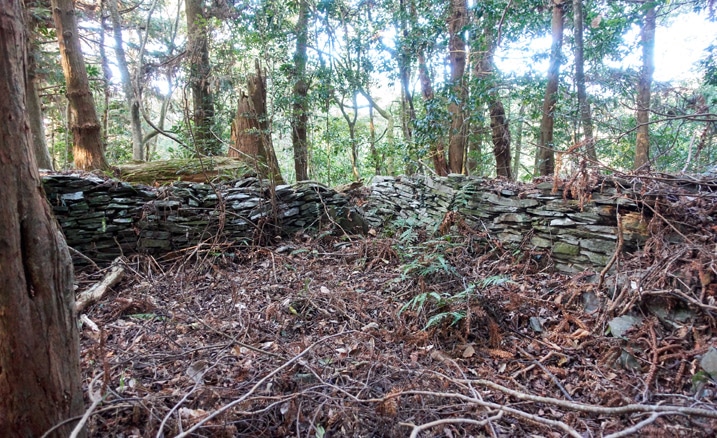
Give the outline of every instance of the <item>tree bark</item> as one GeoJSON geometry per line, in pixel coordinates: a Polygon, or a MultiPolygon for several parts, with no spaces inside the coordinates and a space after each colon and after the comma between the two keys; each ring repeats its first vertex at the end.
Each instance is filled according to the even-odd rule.
{"type": "Polygon", "coordinates": [[[650,143],[649,132],[649,118],[651,95],[651,86],[654,69],[654,51],[656,19],[656,9],[654,5],[646,11],[641,31],[642,57],[643,66],[641,71],[637,88],[637,108],[636,112],[637,126],[637,136],[636,140],[634,170],[648,170],[650,165],[649,152],[650,143]]]}
{"type": "Polygon", "coordinates": [[[272,142],[266,107],[266,80],[257,60],[255,67],[256,71],[255,75],[250,75],[247,81],[247,88],[248,94],[240,91],[240,97],[236,116],[232,124],[232,140],[234,145],[229,151],[228,156],[242,159],[251,165],[261,177],[270,179],[274,184],[284,184],[272,142]]]}
{"type": "Polygon", "coordinates": [[[203,0],[186,0],[185,5],[187,24],[187,50],[190,68],[189,83],[192,93],[192,117],[194,126],[193,135],[196,150],[199,154],[210,155],[219,155],[221,151],[221,145],[213,133],[214,113],[214,106],[213,97],[210,90],[210,77],[211,69],[209,61],[208,30],[208,21],[204,9],[203,0]]]}
{"type": "Polygon", "coordinates": [[[41,169],[53,169],[53,163],[47,146],[45,134],[44,119],[41,102],[37,89],[37,65],[35,59],[35,42],[33,37],[37,24],[31,17],[27,17],[30,27],[27,33],[27,71],[26,92],[27,110],[32,136],[32,141],[33,149],[37,165],[41,169]]]}
{"type": "MultiPolygon", "coordinates": [[[[45,198],[31,149],[31,136],[26,110],[25,41],[22,2],[18,0],[0,0],[0,115],[0,173],[3,179],[0,190],[3,207],[0,211],[0,327],[0,437],[36,437],[65,419],[82,414],[83,403],[79,362],[79,343],[74,302],[72,262],[63,237],[45,198]]],[[[54,436],[68,436],[73,427],[71,423],[58,429],[54,436]]]]}
{"type": "MultiPolygon", "coordinates": [[[[361,89],[360,92],[368,101],[370,105],[370,109],[375,109],[387,123],[385,134],[387,139],[387,143],[391,146],[394,146],[394,136],[393,132],[394,128],[394,119],[390,112],[381,107],[365,89],[361,89]]],[[[390,174],[389,163],[382,162],[384,163],[376,163],[376,174],[379,175],[382,170],[388,173],[384,174],[390,174]]],[[[377,160],[384,158],[375,154],[372,150],[372,153],[377,160]]],[[[372,143],[375,142],[375,139],[371,139],[372,143]]]]}
{"type": "Polygon", "coordinates": [[[71,118],[70,124],[73,137],[73,151],[75,167],[85,170],[104,169],[108,168],[103,149],[100,125],[92,95],[89,86],[89,82],[81,47],[73,0],[52,0],[53,17],[58,38],[61,62],[66,83],[67,95],[69,102],[71,118]]]}
{"type": "Polygon", "coordinates": [[[416,13],[414,0],[399,0],[399,21],[400,31],[402,38],[396,58],[401,84],[402,127],[404,138],[406,144],[411,144],[413,137],[413,126],[416,119],[416,115],[410,81],[411,75],[411,68],[412,44],[410,44],[409,15],[411,18],[411,25],[415,25],[415,19],[416,13]]]}
{"type": "Polygon", "coordinates": [[[299,0],[299,16],[296,26],[296,50],[294,55],[295,81],[293,88],[292,135],[292,143],[294,155],[294,162],[296,177],[296,181],[308,180],[308,145],[307,136],[308,114],[308,91],[309,87],[306,77],[308,34],[309,9],[308,0],[299,0]]]}
{"type": "Polygon", "coordinates": [[[132,156],[133,160],[140,161],[144,161],[143,144],[143,139],[140,109],[139,94],[134,84],[130,72],[124,48],[121,19],[118,9],[117,0],[108,0],[108,6],[113,27],[113,32],[115,43],[115,50],[117,65],[119,69],[120,73],[123,91],[126,103],[130,113],[130,120],[132,144],[132,156]]]}
{"type": "Polygon", "coordinates": [[[494,81],[493,76],[494,70],[493,59],[496,48],[496,43],[491,34],[493,28],[484,30],[485,47],[479,62],[475,63],[475,77],[483,80],[483,87],[488,90],[486,94],[490,118],[490,124],[492,135],[493,151],[496,164],[496,176],[512,179],[510,146],[511,144],[511,136],[504,106],[500,100],[494,81]]]}
{"type": "Polygon", "coordinates": [[[464,81],[464,76],[466,61],[466,45],[462,35],[467,22],[467,7],[466,0],[451,0],[451,15],[449,21],[449,42],[451,73],[451,83],[453,90],[452,100],[448,109],[451,115],[451,122],[449,136],[448,164],[450,173],[463,173],[463,169],[466,141],[467,126],[465,122],[464,106],[467,95],[467,91],[464,81]]]}
{"type": "Polygon", "coordinates": [[[513,168],[512,175],[514,179],[518,180],[521,165],[522,143],[523,137],[523,133],[525,121],[524,120],[526,106],[523,102],[520,107],[518,114],[518,123],[516,129],[516,133],[514,147],[513,168]]]}
{"type": "Polygon", "coordinates": [[[597,159],[593,135],[593,127],[590,104],[588,101],[585,83],[584,64],[584,43],[583,32],[584,28],[583,7],[582,0],[573,0],[574,35],[575,41],[575,77],[578,99],[578,104],[583,131],[585,150],[589,159],[595,162],[597,159]]]}
{"type": "MultiPolygon", "coordinates": [[[[435,117],[431,117],[435,104],[434,100],[435,96],[423,49],[419,49],[418,56],[418,64],[419,80],[422,94],[425,104],[425,110],[430,119],[435,119],[435,117]]],[[[446,159],[444,138],[440,134],[437,139],[429,145],[429,152],[433,163],[434,169],[437,175],[444,176],[448,174],[448,164],[446,159]]]]}
{"type": "Polygon", "coordinates": [[[548,72],[546,90],[543,104],[537,155],[538,156],[537,165],[539,174],[543,176],[552,175],[555,167],[554,146],[553,138],[554,134],[554,114],[557,101],[557,94],[559,83],[559,72],[561,61],[561,53],[563,36],[564,20],[563,0],[553,0],[551,25],[552,31],[552,41],[550,63],[548,72]]]}

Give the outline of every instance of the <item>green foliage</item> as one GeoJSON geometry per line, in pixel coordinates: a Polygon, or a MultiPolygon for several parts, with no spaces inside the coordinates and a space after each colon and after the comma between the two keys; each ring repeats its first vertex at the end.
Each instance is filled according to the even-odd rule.
{"type": "Polygon", "coordinates": [[[404,304],[399,310],[398,316],[409,309],[417,314],[425,314],[428,319],[423,329],[426,330],[432,327],[440,325],[445,321],[450,321],[449,326],[454,327],[465,318],[467,305],[471,300],[479,297],[480,291],[492,287],[511,282],[506,276],[492,276],[483,279],[476,283],[470,284],[462,290],[453,294],[448,293],[428,292],[420,293],[404,304]]]}

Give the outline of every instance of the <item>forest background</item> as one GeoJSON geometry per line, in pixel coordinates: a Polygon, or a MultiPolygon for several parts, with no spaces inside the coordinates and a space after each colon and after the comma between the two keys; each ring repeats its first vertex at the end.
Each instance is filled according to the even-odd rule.
{"type": "Polygon", "coordinates": [[[539,0],[451,1],[233,0],[76,1],[26,2],[31,32],[30,74],[37,96],[36,124],[41,167],[90,169],[136,161],[223,155],[238,156],[258,172],[286,181],[312,179],[332,185],[382,174],[461,173],[525,180],[557,171],[567,171],[586,162],[607,172],[630,169],[705,172],[716,162],[714,108],[717,103],[717,30],[713,1],[583,1],[539,0]],[[78,33],[64,32],[65,46],[77,36],[96,113],[96,133],[77,134],[88,125],[72,85],[79,70],[59,69],[69,63],[57,45],[57,16],[53,22],[53,8],[77,17],[78,33]],[[692,73],[655,82],[655,58],[684,39],[673,31],[682,22],[698,23],[681,57],[669,61],[692,73]],[[99,148],[81,145],[97,134],[99,148]]]}

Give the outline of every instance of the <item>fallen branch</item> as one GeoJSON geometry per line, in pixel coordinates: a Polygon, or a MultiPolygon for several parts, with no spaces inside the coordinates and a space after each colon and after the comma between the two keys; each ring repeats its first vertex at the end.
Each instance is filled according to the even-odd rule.
{"type": "Polygon", "coordinates": [[[434,421],[420,425],[416,425],[411,423],[399,423],[402,425],[412,427],[413,429],[409,438],[416,438],[420,432],[436,426],[447,424],[465,423],[480,426],[486,426],[489,422],[497,420],[501,418],[504,412],[500,411],[495,415],[480,421],[466,418],[455,418],[443,419],[434,421]]]}
{"type": "Polygon", "coordinates": [[[101,281],[78,295],[76,302],[76,307],[78,312],[82,312],[88,305],[102,298],[108,289],[120,282],[124,274],[124,260],[120,257],[113,261],[110,270],[101,281]]]}

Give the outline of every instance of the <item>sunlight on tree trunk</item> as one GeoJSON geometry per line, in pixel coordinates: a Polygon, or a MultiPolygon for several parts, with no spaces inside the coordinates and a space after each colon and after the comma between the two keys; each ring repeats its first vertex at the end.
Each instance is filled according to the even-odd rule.
{"type": "Polygon", "coordinates": [[[656,10],[654,4],[646,11],[641,31],[642,59],[642,67],[637,88],[637,108],[636,112],[637,126],[637,136],[636,140],[634,170],[648,170],[650,165],[649,158],[650,141],[649,132],[649,118],[651,95],[651,86],[654,69],[654,51],[656,19],[656,10]]]}
{"type": "MultiPolygon", "coordinates": [[[[15,0],[0,0],[0,96],[0,174],[3,178],[0,190],[3,207],[0,212],[0,310],[0,433],[2,437],[39,437],[50,428],[68,418],[82,414],[83,404],[79,359],[79,339],[74,308],[73,269],[67,246],[45,198],[33,156],[25,104],[25,42],[22,3],[15,0]]],[[[69,436],[73,422],[57,429],[56,436],[69,436]]]]}
{"type": "Polygon", "coordinates": [[[73,0],[52,0],[53,16],[59,43],[60,57],[65,79],[71,117],[70,124],[73,135],[73,150],[75,167],[85,170],[104,169],[109,168],[104,155],[99,121],[94,102],[89,86],[89,81],[82,52],[73,0]]]}
{"type": "Polygon", "coordinates": [[[583,130],[585,149],[588,158],[594,162],[597,162],[597,157],[593,135],[593,125],[590,104],[587,98],[584,69],[584,41],[583,34],[584,24],[582,0],[573,0],[574,35],[575,41],[575,81],[577,90],[579,111],[583,130]]]}
{"type": "Polygon", "coordinates": [[[451,0],[451,13],[448,24],[449,32],[449,54],[451,69],[451,82],[453,89],[453,95],[449,104],[449,111],[451,115],[449,138],[448,165],[451,173],[464,173],[464,158],[466,142],[467,126],[464,108],[467,95],[467,89],[464,82],[464,76],[466,61],[466,46],[463,36],[464,29],[467,23],[467,7],[466,0],[451,0]]]}
{"type": "Polygon", "coordinates": [[[551,49],[550,64],[548,72],[546,90],[542,110],[542,116],[540,128],[540,136],[538,144],[537,157],[537,173],[542,176],[552,175],[554,172],[555,164],[554,149],[555,147],[553,138],[554,132],[554,114],[557,101],[557,94],[559,83],[559,72],[561,61],[561,55],[564,21],[563,0],[553,0],[551,28],[552,28],[552,44],[551,49]]]}

